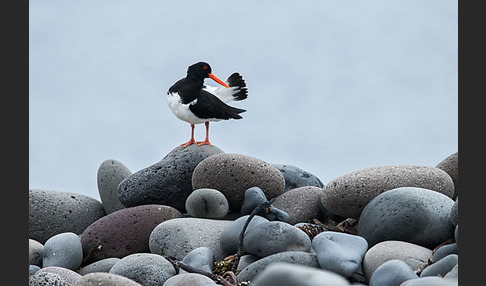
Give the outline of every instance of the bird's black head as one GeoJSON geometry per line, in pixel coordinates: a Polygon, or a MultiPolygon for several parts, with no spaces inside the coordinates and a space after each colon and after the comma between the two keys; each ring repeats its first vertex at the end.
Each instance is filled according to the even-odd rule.
{"type": "Polygon", "coordinates": [[[187,74],[190,75],[200,78],[205,79],[203,78],[208,78],[212,71],[210,66],[208,63],[204,62],[198,62],[188,67],[187,74]]]}

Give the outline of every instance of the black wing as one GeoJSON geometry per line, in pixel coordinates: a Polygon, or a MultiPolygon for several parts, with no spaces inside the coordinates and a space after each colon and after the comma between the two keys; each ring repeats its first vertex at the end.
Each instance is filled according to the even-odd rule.
{"type": "Polygon", "coordinates": [[[221,101],[221,100],[212,94],[201,89],[201,93],[197,99],[196,103],[189,106],[190,110],[198,117],[203,119],[207,119],[214,118],[227,120],[230,119],[239,119],[243,118],[238,114],[246,111],[246,110],[233,107],[230,106],[221,101]]]}

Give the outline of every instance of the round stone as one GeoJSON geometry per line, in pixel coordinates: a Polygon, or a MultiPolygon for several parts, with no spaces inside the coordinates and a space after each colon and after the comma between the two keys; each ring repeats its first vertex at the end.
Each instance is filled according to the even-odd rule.
{"type": "Polygon", "coordinates": [[[46,272],[42,272],[38,273],[40,271],[38,271],[33,275],[29,276],[29,286],[68,286],[68,284],[64,278],[59,275],[55,273],[46,272]]]}
{"type": "MultiPolygon", "coordinates": [[[[187,254],[182,261],[183,263],[201,271],[209,273],[213,273],[214,264],[213,252],[207,247],[198,247],[187,254]]],[[[186,273],[188,272],[181,268],[178,273],[186,273]]]]}
{"type": "Polygon", "coordinates": [[[435,191],[420,188],[408,187],[403,187],[387,191],[377,196],[366,206],[361,215],[357,229],[359,235],[364,237],[368,242],[371,247],[379,242],[389,240],[397,240],[404,241],[424,246],[431,249],[453,237],[454,233],[454,227],[450,222],[450,214],[454,201],[449,197],[435,191]]]}
{"type": "Polygon", "coordinates": [[[145,265],[133,265],[125,267],[123,270],[116,274],[126,277],[134,281],[139,283],[144,286],[163,285],[165,281],[169,279],[173,275],[169,275],[165,270],[158,266],[151,264],[147,264],[145,265]]]}
{"type": "Polygon", "coordinates": [[[94,273],[90,273],[83,276],[72,286],[97,286],[101,285],[106,286],[117,286],[121,285],[126,286],[142,286],[142,285],[130,279],[120,275],[110,273],[100,272],[96,272],[94,273]]]}
{"type": "Polygon", "coordinates": [[[141,170],[136,172],[122,181],[118,187],[119,198],[123,205],[127,207],[149,204],[158,204],[171,206],[183,213],[186,212],[185,207],[186,200],[193,190],[199,187],[193,189],[192,182],[193,171],[202,160],[216,154],[224,153],[223,151],[215,146],[193,144],[186,147],[180,146],[176,147],[159,162],[141,170]]]}
{"type": "Polygon", "coordinates": [[[63,267],[53,266],[49,266],[41,269],[37,271],[35,275],[38,275],[45,272],[53,273],[58,275],[64,279],[68,284],[68,285],[72,285],[82,277],[81,275],[74,271],[63,267]]]}
{"type": "Polygon", "coordinates": [[[70,232],[80,234],[92,223],[105,215],[105,212],[102,203],[93,198],[83,195],[75,193],[43,190],[31,189],[29,192],[29,238],[33,239],[41,243],[45,243],[47,239],[59,233],[70,232]]]}
{"type": "Polygon", "coordinates": [[[29,239],[29,264],[32,265],[42,266],[43,249],[43,245],[37,241],[32,239],[29,239]]]}
{"type": "Polygon", "coordinates": [[[185,204],[186,209],[189,215],[194,217],[205,218],[221,218],[227,215],[229,210],[229,206],[228,202],[226,198],[222,193],[217,190],[213,189],[204,188],[202,189],[198,189],[192,192],[188,197],[185,204]]]}
{"type": "Polygon", "coordinates": [[[411,269],[409,265],[404,262],[400,260],[389,260],[381,265],[376,269],[371,277],[369,282],[369,286],[397,285],[399,285],[404,282],[411,279],[417,279],[418,277],[416,273],[411,269]]]}
{"type": "Polygon", "coordinates": [[[97,261],[87,265],[78,270],[78,273],[83,276],[89,273],[100,272],[104,272],[108,273],[111,269],[115,263],[116,263],[121,259],[119,258],[111,257],[113,258],[108,258],[97,261]]]}
{"type": "Polygon", "coordinates": [[[315,218],[321,220],[325,217],[318,206],[319,195],[324,189],[313,186],[305,186],[303,187],[295,188],[284,193],[275,198],[273,205],[289,214],[290,218],[289,224],[296,224],[300,222],[306,222],[315,218]]]}
{"type": "Polygon", "coordinates": [[[323,188],[324,184],[314,175],[298,167],[292,165],[276,164],[272,164],[283,174],[285,181],[285,186],[284,193],[292,189],[307,186],[314,186],[319,188],[323,188]]]}
{"type": "MultiPolygon", "coordinates": [[[[248,219],[249,215],[246,215],[239,218],[232,222],[226,227],[224,229],[221,233],[220,238],[220,244],[225,253],[232,254],[236,253],[238,245],[239,239],[240,234],[245,224],[248,219]]],[[[269,220],[260,216],[256,215],[252,219],[248,225],[245,234],[251,229],[257,225],[265,222],[269,222],[269,220]]]]}
{"type": "Polygon", "coordinates": [[[43,252],[43,267],[54,266],[64,267],[68,269],[75,270],[80,266],[83,260],[83,252],[81,242],[79,236],[71,232],[67,232],[58,234],[48,239],[44,245],[43,252]]]}
{"type": "Polygon", "coordinates": [[[458,156],[458,152],[452,154],[440,162],[436,167],[444,171],[449,174],[449,175],[452,179],[454,184],[454,195],[451,197],[454,199],[458,196],[458,192],[459,178],[458,173],[459,169],[458,156]]]}
{"type": "Polygon", "coordinates": [[[167,280],[164,284],[164,286],[210,286],[219,285],[214,282],[214,281],[207,277],[203,275],[194,273],[187,273],[183,274],[180,274],[173,276],[167,280]]]}
{"type": "Polygon", "coordinates": [[[327,211],[342,217],[358,219],[363,209],[373,198],[386,191],[400,187],[417,187],[432,190],[444,194],[449,197],[452,197],[454,193],[454,184],[450,176],[444,171],[435,167],[406,165],[400,165],[396,166],[380,166],[356,171],[337,178],[329,182],[324,188],[321,198],[321,202],[327,211]]]}
{"type": "Polygon", "coordinates": [[[92,262],[103,259],[113,257],[121,258],[133,253],[144,252],[149,252],[149,237],[153,229],[162,222],[176,218],[182,217],[181,213],[173,207],[162,205],[143,205],[141,206],[125,208],[114,212],[98,220],[85,229],[81,237],[81,241],[86,262],[92,262]]]}
{"type": "Polygon", "coordinates": [[[433,276],[439,276],[443,277],[450,271],[458,264],[458,255],[456,254],[449,254],[438,261],[426,267],[421,273],[420,277],[433,276]]]}
{"type": "Polygon", "coordinates": [[[279,170],[272,165],[262,160],[249,156],[238,154],[227,154],[225,153],[212,156],[201,161],[194,170],[192,181],[192,185],[194,189],[205,188],[211,188],[216,189],[223,193],[229,202],[230,211],[240,211],[243,202],[245,190],[256,186],[263,190],[267,198],[271,199],[283,193],[285,186],[285,181],[283,176],[279,170]]]}
{"type": "Polygon", "coordinates": [[[102,203],[104,207],[106,213],[109,214],[115,211],[125,208],[125,207],[120,201],[118,197],[118,187],[119,183],[132,174],[132,173],[125,165],[118,161],[113,159],[109,159],[102,162],[98,169],[97,176],[97,184],[100,197],[102,203]]]}
{"type": "MultiPolygon", "coordinates": [[[[172,264],[165,258],[160,255],[149,253],[136,253],[124,257],[114,264],[108,273],[117,274],[123,276],[127,273],[138,272],[135,267],[139,267],[149,265],[153,265],[163,270],[170,276],[175,275],[176,271],[172,264]]],[[[148,270],[149,273],[153,270],[148,270]]]]}

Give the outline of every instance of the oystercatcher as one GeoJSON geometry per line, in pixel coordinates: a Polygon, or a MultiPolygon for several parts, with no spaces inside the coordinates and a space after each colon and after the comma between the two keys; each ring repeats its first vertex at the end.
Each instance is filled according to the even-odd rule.
{"type": "Polygon", "coordinates": [[[168,104],[173,113],[180,119],[191,124],[191,139],[187,142],[180,145],[186,147],[195,143],[199,146],[207,144],[211,146],[209,139],[209,122],[214,122],[231,119],[239,119],[243,118],[239,114],[245,112],[246,110],[233,107],[225,104],[229,102],[243,100],[247,98],[247,90],[245,81],[240,74],[236,72],[229,76],[225,83],[212,74],[212,70],[209,64],[204,62],[198,62],[188,67],[187,76],[181,79],[171,86],[167,92],[168,104]],[[201,124],[205,122],[206,130],[206,137],[204,141],[194,141],[194,132],[195,124],[201,124]],[[213,87],[204,85],[205,78],[210,78],[224,87],[213,87]]]}

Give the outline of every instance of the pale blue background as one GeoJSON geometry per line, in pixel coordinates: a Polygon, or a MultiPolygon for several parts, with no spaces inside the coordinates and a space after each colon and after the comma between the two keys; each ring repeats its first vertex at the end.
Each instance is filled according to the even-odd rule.
{"type": "MultiPolygon", "coordinates": [[[[188,66],[198,61],[209,61],[216,76],[225,79],[234,71],[240,72],[248,83],[249,99],[231,105],[248,110],[241,119],[211,124],[210,141],[227,153],[245,154],[273,163],[295,165],[318,176],[324,183],[355,170],[382,165],[411,164],[434,166],[458,149],[458,1],[381,0],[377,1],[157,1],[31,0],[29,11],[29,187],[33,188],[81,193],[99,199],[96,175],[99,166],[105,159],[117,159],[134,172],[157,162],[175,147],[189,139],[191,127],[172,114],[167,105],[166,92],[173,83],[184,76],[188,66]]],[[[204,125],[196,126],[196,140],[204,140],[204,125]]],[[[216,85],[210,79],[207,84],[216,85]]]]}

